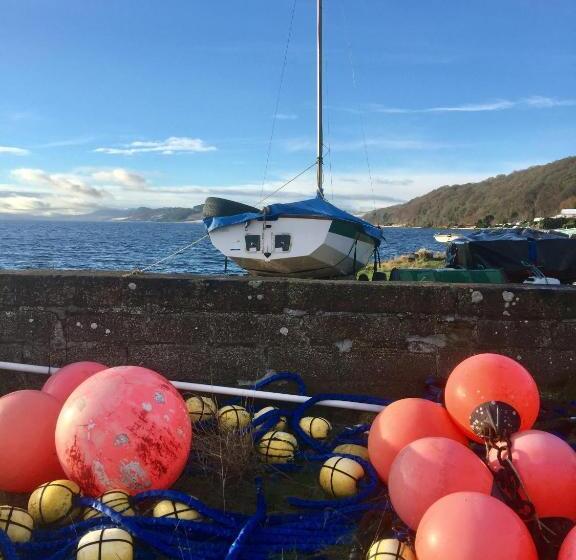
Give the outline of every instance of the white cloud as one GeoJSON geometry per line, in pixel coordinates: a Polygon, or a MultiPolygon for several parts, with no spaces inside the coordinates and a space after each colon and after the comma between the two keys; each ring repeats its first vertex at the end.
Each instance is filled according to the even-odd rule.
{"type": "Polygon", "coordinates": [[[13,195],[0,198],[0,213],[19,214],[40,214],[44,211],[50,208],[50,204],[36,197],[17,195],[13,195]]]}
{"type": "Polygon", "coordinates": [[[91,143],[96,139],[91,136],[86,136],[84,137],[71,138],[53,141],[38,145],[39,148],[55,148],[75,146],[79,146],[91,143]]]}
{"type": "Polygon", "coordinates": [[[547,97],[539,96],[533,96],[523,99],[522,101],[526,106],[537,108],[552,108],[557,107],[576,106],[576,99],[559,99],[547,97]]]}
{"type": "Polygon", "coordinates": [[[387,107],[380,105],[372,105],[371,109],[375,112],[390,114],[442,113],[467,113],[499,111],[520,108],[536,108],[541,109],[548,108],[572,106],[576,106],[576,99],[561,99],[539,96],[534,96],[515,100],[516,101],[502,99],[489,102],[472,104],[466,104],[451,106],[441,106],[428,108],[414,109],[387,107]]]}
{"type": "Polygon", "coordinates": [[[180,137],[170,137],[162,141],[137,141],[117,147],[102,147],[95,150],[96,152],[117,155],[132,155],[142,153],[159,153],[165,155],[171,155],[179,153],[197,153],[214,151],[218,148],[207,144],[204,140],[196,138],[180,137]]]}
{"type": "Polygon", "coordinates": [[[21,168],[11,171],[12,176],[22,183],[33,186],[46,187],[51,187],[59,191],[75,196],[95,198],[101,198],[106,194],[102,191],[88,184],[83,178],[73,174],[52,174],[40,169],[21,168]]]}
{"type": "Polygon", "coordinates": [[[29,150],[21,148],[14,147],[8,146],[0,146],[0,154],[7,154],[11,155],[22,156],[29,155],[29,150]]]}
{"type": "Polygon", "coordinates": [[[276,113],[276,119],[281,120],[294,120],[298,119],[298,116],[295,114],[278,113],[277,115],[276,113]]]}
{"type": "Polygon", "coordinates": [[[135,190],[144,190],[150,186],[148,180],[141,174],[121,168],[116,168],[116,169],[93,172],[90,176],[95,182],[106,184],[119,186],[135,190]]]}

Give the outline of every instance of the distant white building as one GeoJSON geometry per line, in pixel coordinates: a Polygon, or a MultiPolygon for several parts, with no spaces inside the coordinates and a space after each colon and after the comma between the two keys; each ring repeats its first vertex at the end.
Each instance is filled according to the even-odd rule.
{"type": "Polygon", "coordinates": [[[576,217],[576,209],[562,209],[560,213],[559,217],[569,218],[573,218],[576,217]]]}

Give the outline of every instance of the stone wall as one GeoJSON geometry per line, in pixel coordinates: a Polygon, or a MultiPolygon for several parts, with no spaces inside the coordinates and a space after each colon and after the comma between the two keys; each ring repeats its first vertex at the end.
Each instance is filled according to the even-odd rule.
{"type": "MultiPolygon", "coordinates": [[[[493,351],[517,358],[533,372],[545,393],[576,397],[576,290],[569,288],[540,288],[518,285],[451,285],[354,282],[155,275],[131,277],[108,273],[35,271],[0,273],[0,361],[59,365],[78,360],[97,360],[113,366],[128,363],[152,367],[173,379],[243,386],[271,372],[285,370],[301,372],[313,390],[369,393],[392,397],[421,395],[425,378],[431,375],[446,376],[457,362],[473,353],[493,351]]],[[[43,377],[0,372],[0,392],[39,385],[43,377]]]]}

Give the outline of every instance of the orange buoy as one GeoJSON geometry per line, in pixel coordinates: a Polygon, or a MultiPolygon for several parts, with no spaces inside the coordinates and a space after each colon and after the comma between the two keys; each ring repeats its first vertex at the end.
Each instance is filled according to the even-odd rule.
{"type": "Polygon", "coordinates": [[[489,495],[492,491],[493,481],[492,473],[479,457],[466,447],[456,441],[440,437],[431,437],[417,440],[403,448],[392,463],[388,480],[388,488],[391,502],[397,514],[410,528],[416,530],[425,511],[439,499],[451,493],[463,491],[473,491],[489,495]]]}
{"type": "MultiPolygon", "coordinates": [[[[576,452],[562,439],[552,434],[537,430],[530,430],[513,435],[511,439],[512,446],[511,460],[520,477],[528,499],[533,503],[537,514],[540,518],[553,517],[564,517],[576,522],[576,452]]],[[[500,466],[496,458],[496,450],[491,450],[490,455],[490,466],[495,470],[499,470],[500,466]]]]}
{"type": "Polygon", "coordinates": [[[528,371],[520,364],[511,358],[497,354],[478,354],[462,361],[452,372],[448,378],[445,390],[445,398],[446,408],[454,420],[468,436],[478,442],[482,441],[482,435],[495,439],[508,436],[515,432],[530,429],[538,416],[540,401],[537,385],[528,371]]]}
{"type": "Polygon", "coordinates": [[[72,393],[62,408],[56,427],[56,447],[60,461],[68,477],[79,485],[84,493],[91,496],[98,496],[108,490],[117,489],[133,494],[146,490],[169,488],[182,473],[190,451],[192,431],[185,401],[168,380],[152,370],[134,366],[123,366],[105,370],[91,376],[72,393]]]}
{"type": "Polygon", "coordinates": [[[107,366],[99,363],[86,361],[69,364],[60,369],[48,379],[42,388],[43,391],[54,396],[64,403],[70,394],[84,381],[97,372],[107,369],[107,366]]]}
{"type": "Polygon", "coordinates": [[[21,390],[6,395],[0,398],[0,438],[2,453],[0,464],[0,490],[11,492],[29,492],[44,482],[64,477],[56,452],[54,437],[56,425],[61,406],[60,401],[51,395],[37,390],[21,390]]]}
{"type": "Polygon", "coordinates": [[[368,441],[368,448],[370,460],[382,480],[387,481],[391,465],[397,454],[408,444],[425,437],[445,437],[465,444],[467,440],[451,419],[446,410],[440,405],[424,399],[414,398],[406,398],[394,402],[385,408],[375,419],[370,429],[368,441]]]}
{"type": "Polygon", "coordinates": [[[419,560],[538,560],[536,548],[527,528],[518,515],[502,502],[493,497],[473,492],[457,492],[441,498],[428,509],[422,518],[416,536],[416,554],[419,560]]]}

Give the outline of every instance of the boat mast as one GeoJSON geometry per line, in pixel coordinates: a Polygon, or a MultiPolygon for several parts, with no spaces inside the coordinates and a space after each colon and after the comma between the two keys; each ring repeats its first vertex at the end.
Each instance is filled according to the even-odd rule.
{"type": "Polygon", "coordinates": [[[317,0],[317,195],[322,198],[324,197],[323,184],[323,124],[322,101],[323,103],[322,93],[323,89],[322,84],[322,0],[317,0]]]}

